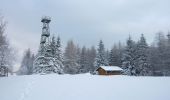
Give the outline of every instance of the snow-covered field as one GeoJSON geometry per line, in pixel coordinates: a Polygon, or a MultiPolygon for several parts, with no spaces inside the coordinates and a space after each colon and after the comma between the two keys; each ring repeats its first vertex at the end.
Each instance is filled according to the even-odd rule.
{"type": "Polygon", "coordinates": [[[105,76],[89,75],[83,74],[81,75],[43,75],[21,76],[11,76],[7,78],[0,78],[0,100],[170,100],[170,77],[141,77],[119,76],[105,76]]]}

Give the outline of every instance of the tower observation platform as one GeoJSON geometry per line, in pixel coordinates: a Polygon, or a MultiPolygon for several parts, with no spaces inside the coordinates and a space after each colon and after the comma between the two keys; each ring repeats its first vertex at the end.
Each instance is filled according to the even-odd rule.
{"type": "Polygon", "coordinates": [[[41,22],[44,23],[50,23],[51,19],[51,18],[47,16],[43,16],[45,17],[42,17],[41,22]]]}

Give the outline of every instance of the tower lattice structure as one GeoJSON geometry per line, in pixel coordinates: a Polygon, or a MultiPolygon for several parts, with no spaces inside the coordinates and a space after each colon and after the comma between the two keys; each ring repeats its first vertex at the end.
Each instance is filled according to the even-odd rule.
{"type": "Polygon", "coordinates": [[[49,51],[48,48],[48,47],[50,43],[50,30],[49,23],[51,22],[51,18],[46,16],[44,17],[42,17],[41,21],[43,24],[41,38],[40,44],[39,53],[41,53],[41,55],[44,55],[44,53],[49,51]]]}

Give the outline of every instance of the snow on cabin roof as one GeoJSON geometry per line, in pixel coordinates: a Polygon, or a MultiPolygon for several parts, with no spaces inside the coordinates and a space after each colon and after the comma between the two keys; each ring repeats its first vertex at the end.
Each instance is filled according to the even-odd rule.
{"type": "Polygon", "coordinates": [[[98,67],[101,68],[107,71],[122,71],[123,69],[117,66],[102,66],[98,67]]]}

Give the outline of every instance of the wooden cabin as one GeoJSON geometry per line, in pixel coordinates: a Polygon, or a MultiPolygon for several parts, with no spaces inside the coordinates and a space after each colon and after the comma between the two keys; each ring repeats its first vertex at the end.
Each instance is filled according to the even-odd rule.
{"type": "Polygon", "coordinates": [[[100,66],[100,67],[96,69],[97,74],[100,75],[121,75],[121,73],[123,69],[117,66],[100,66]]]}

